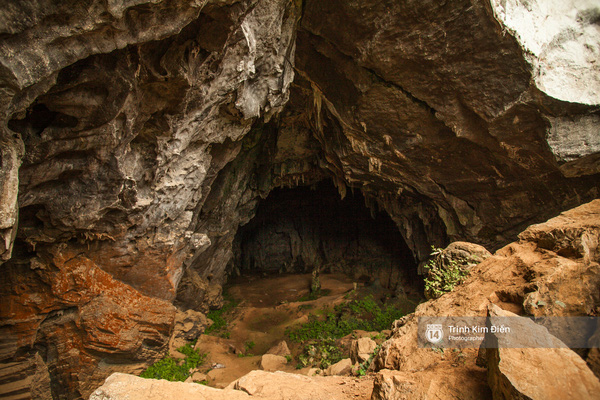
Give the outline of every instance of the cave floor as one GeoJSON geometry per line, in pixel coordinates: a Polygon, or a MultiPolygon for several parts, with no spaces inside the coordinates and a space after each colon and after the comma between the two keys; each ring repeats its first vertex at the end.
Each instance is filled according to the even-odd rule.
{"type": "MultiPolygon", "coordinates": [[[[226,290],[239,303],[228,318],[229,324],[225,333],[219,336],[203,335],[199,338],[196,347],[202,353],[208,353],[207,363],[199,370],[207,374],[208,385],[215,387],[222,388],[253,370],[260,369],[261,356],[283,339],[287,343],[294,359],[278,370],[293,373],[306,374],[309,368],[296,369],[296,357],[300,351],[300,344],[292,342],[284,335],[287,327],[308,321],[308,315],[326,307],[332,307],[345,301],[348,293],[354,289],[354,282],[344,274],[321,274],[322,289],[325,294],[317,299],[309,301],[300,301],[308,295],[311,281],[311,274],[294,275],[279,275],[271,277],[238,277],[226,290]],[[252,348],[248,350],[247,343],[252,343],[252,348]],[[214,368],[218,363],[220,368],[214,368]]],[[[361,296],[370,294],[377,298],[389,295],[389,290],[379,287],[370,287],[358,283],[356,293],[361,296]]],[[[417,305],[410,303],[406,307],[413,308],[417,305]]]]}

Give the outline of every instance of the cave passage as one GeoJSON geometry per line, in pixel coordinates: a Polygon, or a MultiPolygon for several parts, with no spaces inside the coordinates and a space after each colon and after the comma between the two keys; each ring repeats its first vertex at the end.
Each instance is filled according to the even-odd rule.
{"type": "Polygon", "coordinates": [[[321,272],[342,272],[358,281],[376,283],[387,289],[409,291],[418,284],[416,263],[411,252],[395,224],[385,212],[372,212],[365,205],[365,199],[359,190],[349,194],[342,200],[332,181],[326,180],[310,187],[302,186],[291,189],[275,189],[259,204],[255,217],[238,230],[234,245],[234,262],[237,273],[242,275],[288,273],[306,273],[319,266],[321,272]]]}

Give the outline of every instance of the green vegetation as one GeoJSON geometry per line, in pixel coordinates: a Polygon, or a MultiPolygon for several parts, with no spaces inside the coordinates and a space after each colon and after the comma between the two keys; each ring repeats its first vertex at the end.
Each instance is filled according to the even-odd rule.
{"type": "Polygon", "coordinates": [[[432,247],[431,259],[426,263],[425,268],[427,271],[427,275],[424,280],[425,284],[425,293],[428,298],[437,298],[448,292],[452,291],[456,286],[466,279],[469,273],[466,268],[455,260],[449,260],[443,256],[443,249],[432,247]]]}
{"type": "Polygon", "coordinates": [[[377,345],[373,352],[366,361],[359,365],[359,367],[356,373],[360,376],[364,376],[368,370],[373,360],[377,355],[378,354],[381,347],[381,345],[377,345]]]}
{"type": "Polygon", "coordinates": [[[150,366],[140,376],[144,378],[157,379],[164,379],[170,381],[185,381],[190,375],[190,370],[192,370],[203,364],[206,358],[207,354],[201,354],[196,350],[193,349],[193,343],[189,343],[184,346],[177,349],[177,351],[187,356],[182,360],[178,360],[168,356],[150,366]]]}
{"type": "Polygon", "coordinates": [[[304,344],[302,352],[298,357],[298,368],[309,366],[317,366],[321,368],[326,368],[330,365],[342,359],[344,353],[335,340],[350,334],[353,330],[380,331],[389,328],[393,321],[402,317],[405,313],[394,305],[382,306],[371,295],[361,299],[356,299],[338,305],[331,309],[320,310],[313,314],[309,315],[309,321],[303,324],[286,329],[286,334],[290,340],[304,344]]]}
{"type": "Polygon", "coordinates": [[[253,341],[246,341],[244,344],[244,352],[238,354],[238,357],[251,357],[255,354],[250,353],[250,352],[255,346],[255,342],[253,341]]]}
{"type": "Polygon", "coordinates": [[[302,353],[298,357],[299,364],[295,367],[298,369],[308,366],[316,366],[322,369],[324,369],[341,360],[344,356],[343,351],[333,338],[326,338],[312,341],[305,346],[302,353]]]}
{"type": "Polygon", "coordinates": [[[340,338],[349,334],[354,330],[377,331],[388,329],[395,320],[400,318],[404,315],[403,311],[393,305],[385,306],[381,306],[374,300],[372,296],[368,296],[361,300],[354,300],[335,306],[333,310],[329,309],[321,310],[325,318],[320,318],[314,314],[309,315],[309,321],[299,326],[287,329],[286,333],[291,340],[297,342],[304,342],[313,339],[340,338]]]}
{"type": "Polygon", "coordinates": [[[210,327],[206,329],[205,334],[210,334],[221,337],[225,338],[229,338],[230,334],[227,330],[228,324],[227,317],[239,303],[232,296],[225,292],[223,292],[224,304],[222,308],[217,310],[211,310],[206,316],[214,322],[210,327]]]}

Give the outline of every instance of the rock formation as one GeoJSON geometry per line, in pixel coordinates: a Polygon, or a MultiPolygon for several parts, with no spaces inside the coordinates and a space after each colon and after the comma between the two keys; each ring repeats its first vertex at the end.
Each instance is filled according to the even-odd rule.
{"type": "MultiPolygon", "coordinates": [[[[600,391],[600,381],[586,365],[585,361],[577,354],[543,328],[544,332],[536,336],[536,340],[545,340],[552,343],[546,348],[511,348],[514,346],[500,346],[487,349],[488,380],[495,398],[499,399],[514,398],[539,399],[562,399],[572,397],[583,399],[594,399],[600,391]]],[[[494,324],[494,317],[518,317],[514,314],[493,305],[489,309],[490,324],[494,324]]],[[[521,323],[531,329],[539,330],[540,326],[523,317],[521,323]]],[[[486,341],[500,340],[492,333],[487,333],[486,341]]]]}
{"type": "MultiPolygon", "coordinates": [[[[549,343],[556,348],[487,348],[486,369],[478,360],[478,349],[447,349],[440,351],[417,347],[417,317],[426,315],[491,316],[490,324],[494,324],[494,318],[511,316],[519,318],[508,309],[524,313],[527,294],[548,293],[548,277],[564,272],[556,269],[557,262],[570,262],[576,265],[577,276],[566,276],[559,291],[565,307],[548,308],[545,315],[560,316],[562,308],[579,307],[596,309],[600,304],[597,294],[598,283],[598,242],[585,245],[590,258],[574,252],[560,254],[561,249],[578,247],[588,238],[600,235],[600,199],[566,212],[542,224],[533,225],[521,234],[519,240],[503,248],[480,264],[472,268],[470,278],[452,292],[420,305],[416,312],[396,322],[391,338],[384,343],[374,362],[376,375],[360,382],[372,384],[372,395],[368,396],[360,385],[353,385],[355,398],[377,400],[440,398],[464,398],[468,399],[497,398],[565,398],[571,393],[581,398],[596,398],[600,382],[580,355],[569,349],[545,328],[523,317],[513,327],[521,324],[536,333],[529,338],[504,337],[522,343],[549,343]],[[552,242],[537,242],[540,237],[552,238],[552,242]],[[578,298],[567,294],[581,293],[578,298]]],[[[290,374],[253,371],[225,390],[238,389],[256,397],[284,398],[294,392],[291,386],[300,394],[317,383],[327,390],[331,390],[332,377],[297,377],[292,379],[290,374]],[[282,386],[281,392],[273,388],[282,386]]],[[[99,390],[114,394],[113,400],[136,394],[135,382],[138,378],[116,373],[99,390]]],[[[331,398],[344,398],[347,387],[338,384],[338,389],[326,393],[331,398]]],[[[170,390],[158,382],[155,387],[158,392],[170,390]]],[[[596,312],[574,312],[570,315],[588,315],[596,312]]],[[[593,368],[595,360],[590,360],[591,350],[586,363],[593,368]]],[[[495,335],[488,332],[485,339],[492,341],[495,335]]],[[[343,360],[350,366],[351,360],[343,360]]]]}
{"type": "Polygon", "coordinates": [[[183,400],[238,400],[245,399],[268,400],[304,400],[309,398],[316,400],[353,400],[357,398],[365,399],[370,397],[372,383],[368,381],[358,382],[356,378],[342,377],[316,377],[310,378],[305,376],[280,372],[271,373],[257,370],[250,373],[231,384],[228,388],[218,389],[207,387],[203,385],[163,381],[149,380],[129,375],[118,373],[111,375],[104,384],[90,396],[90,400],[121,400],[126,398],[130,400],[160,399],[171,397],[183,400]]]}
{"type": "MultiPolygon", "coordinates": [[[[384,210],[395,223],[415,261],[425,260],[432,245],[442,246],[453,240],[468,240],[496,249],[506,244],[526,226],[598,196],[600,103],[598,9],[593,0],[559,2],[464,0],[443,3],[423,2],[246,0],[98,1],[25,0],[0,4],[0,252],[1,261],[0,366],[3,393],[24,397],[50,388],[55,398],[86,398],[92,386],[114,370],[134,369],[156,357],[165,346],[174,324],[174,303],[201,311],[220,304],[220,288],[232,270],[236,232],[253,217],[261,200],[275,188],[315,184],[327,178],[334,182],[341,196],[359,190],[370,208],[384,210]],[[29,382],[31,374],[45,378],[29,382]]],[[[508,292],[497,296],[511,299],[525,294],[508,292]]]]}
{"type": "MultiPolygon", "coordinates": [[[[590,368],[595,368],[595,352],[576,354],[568,348],[552,349],[541,348],[488,350],[487,370],[478,363],[478,349],[446,349],[443,353],[417,346],[417,320],[419,316],[486,316],[490,305],[500,315],[524,314],[530,310],[533,316],[597,315],[600,302],[597,289],[600,284],[598,242],[588,240],[600,236],[600,199],[589,203],[563,213],[545,223],[532,226],[519,235],[519,240],[499,250],[491,257],[471,269],[470,277],[453,291],[439,298],[419,305],[415,312],[397,321],[391,338],[384,343],[374,362],[375,369],[380,371],[380,376],[376,378],[374,392],[382,399],[385,393],[391,393],[388,398],[408,398],[410,393],[419,393],[425,396],[429,390],[458,391],[468,398],[475,393],[484,393],[489,379],[495,398],[517,398],[514,389],[534,398],[558,398],[566,396],[563,385],[571,385],[570,393],[579,393],[581,398],[595,398],[594,388],[600,383],[581,358],[587,359],[590,368]],[[560,371],[561,379],[549,379],[540,384],[547,368],[547,376],[560,371]],[[533,310],[530,305],[533,298],[546,300],[537,304],[533,310]],[[544,354],[548,354],[548,366],[544,360],[544,354]],[[581,252],[563,251],[578,248],[581,252]],[[507,382],[511,382],[517,389],[510,387],[507,382]],[[536,379],[532,371],[540,375],[536,379]]],[[[552,341],[560,341],[548,334],[552,341]]]]}

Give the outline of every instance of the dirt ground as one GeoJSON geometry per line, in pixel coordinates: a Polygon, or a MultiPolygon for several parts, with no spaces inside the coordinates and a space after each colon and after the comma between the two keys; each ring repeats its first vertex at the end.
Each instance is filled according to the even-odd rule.
{"type": "MultiPolygon", "coordinates": [[[[355,283],[343,274],[321,274],[321,286],[326,295],[311,301],[298,301],[308,294],[311,280],[311,274],[301,275],[281,275],[270,277],[240,277],[227,288],[228,293],[240,302],[234,311],[227,329],[229,338],[203,334],[198,340],[196,347],[201,353],[208,353],[208,358],[200,371],[207,374],[208,385],[219,388],[223,388],[253,370],[259,369],[260,358],[272,347],[286,338],[284,333],[287,327],[307,321],[310,313],[325,307],[331,307],[345,301],[344,297],[355,288],[355,283]],[[245,343],[254,343],[252,348],[248,349],[245,343]]],[[[357,284],[357,292],[364,294],[372,293],[375,297],[387,295],[385,290],[357,284]]],[[[286,372],[304,374],[308,373],[308,368],[296,369],[296,361],[292,360],[282,370],[286,372]]],[[[294,357],[299,350],[299,345],[286,340],[294,357]]]]}

